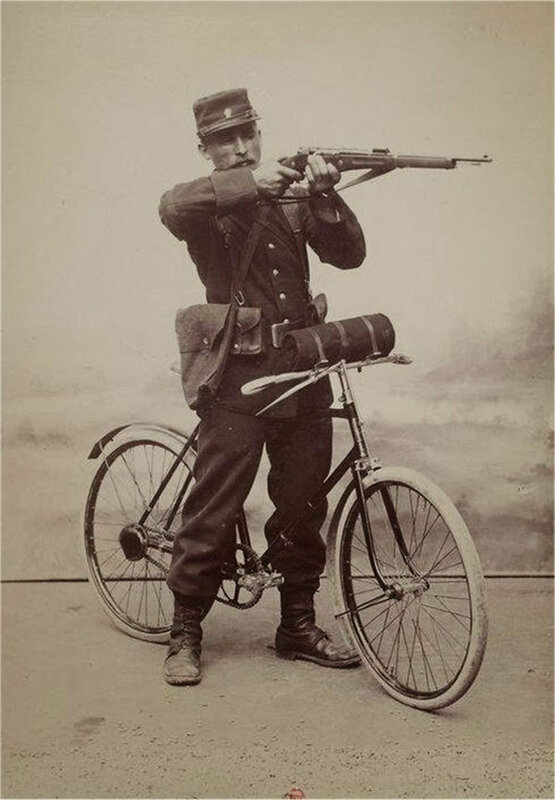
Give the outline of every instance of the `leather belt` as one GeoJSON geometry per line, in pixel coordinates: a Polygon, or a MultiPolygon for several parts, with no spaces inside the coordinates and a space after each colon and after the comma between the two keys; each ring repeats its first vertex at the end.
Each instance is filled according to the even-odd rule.
{"type": "Polygon", "coordinates": [[[270,326],[271,337],[272,345],[276,348],[280,348],[285,334],[291,330],[297,330],[306,327],[304,319],[301,319],[293,321],[288,321],[280,323],[275,323],[270,326]]]}

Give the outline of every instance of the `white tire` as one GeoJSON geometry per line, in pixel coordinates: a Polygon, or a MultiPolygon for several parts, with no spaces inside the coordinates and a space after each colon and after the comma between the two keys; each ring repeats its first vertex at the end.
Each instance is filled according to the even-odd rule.
{"type": "Polygon", "coordinates": [[[345,493],[328,535],[328,572],[337,615],[347,642],[353,644],[376,679],[389,694],[402,703],[424,710],[438,709],[453,703],[466,693],[474,681],[482,663],[487,639],[485,584],[477,552],[466,525],[452,502],[442,490],[424,476],[405,468],[390,467],[377,470],[365,479],[364,488],[374,547],[378,578],[372,566],[354,484],[345,493]],[[402,534],[401,539],[392,532],[395,524],[402,534]],[[391,588],[384,591],[382,583],[391,588]]]}

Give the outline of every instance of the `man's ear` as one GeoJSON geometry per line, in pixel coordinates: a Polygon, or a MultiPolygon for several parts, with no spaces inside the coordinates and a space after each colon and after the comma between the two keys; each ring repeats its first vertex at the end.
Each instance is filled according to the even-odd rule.
{"type": "Polygon", "coordinates": [[[201,142],[197,145],[199,153],[207,160],[211,160],[211,157],[208,152],[206,146],[203,142],[201,142]]]}

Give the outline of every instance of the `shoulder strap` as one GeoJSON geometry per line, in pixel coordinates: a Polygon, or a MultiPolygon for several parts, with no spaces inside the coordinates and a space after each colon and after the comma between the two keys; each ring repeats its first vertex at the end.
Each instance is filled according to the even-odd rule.
{"type": "Polygon", "coordinates": [[[302,231],[301,226],[299,207],[297,202],[292,202],[283,205],[283,211],[288,222],[294,234],[296,235],[302,231]]]}
{"type": "Polygon", "coordinates": [[[309,266],[302,226],[298,202],[288,202],[279,206],[282,210],[287,221],[292,231],[301,263],[303,267],[304,278],[307,291],[309,298],[312,298],[310,286],[310,281],[309,266]]]}
{"type": "Polygon", "coordinates": [[[216,219],[216,223],[224,240],[224,244],[230,255],[232,272],[231,289],[231,301],[240,306],[245,302],[242,296],[242,286],[248,273],[264,223],[269,212],[269,205],[261,205],[258,209],[256,216],[250,229],[238,259],[235,251],[231,244],[229,220],[225,217],[216,219]]]}

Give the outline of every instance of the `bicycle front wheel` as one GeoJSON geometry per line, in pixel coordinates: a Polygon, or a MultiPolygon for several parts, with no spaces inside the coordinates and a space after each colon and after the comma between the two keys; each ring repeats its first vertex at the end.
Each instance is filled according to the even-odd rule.
{"type": "Polygon", "coordinates": [[[369,556],[369,538],[365,535],[359,502],[356,498],[342,516],[343,522],[335,527],[329,539],[331,577],[338,616],[342,622],[348,639],[353,642],[376,679],[391,696],[403,703],[425,710],[442,708],[458,700],[471,686],[480,668],[487,640],[487,618],[485,604],[485,585],[477,552],[464,521],[447,495],[428,479],[410,470],[399,468],[383,468],[374,473],[364,492],[374,559],[369,556]]]}
{"type": "Polygon", "coordinates": [[[104,457],[93,479],[86,504],[84,532],[86,561],[92,582],[108,615],[117,626],[131,636],[147,641],[162,643],[168,641],[173,613],[173,596],[166,583],[173,542],[173,532],[181,522],[181,507],[192,483],[193,449],[189,450],[183,458],[179,459],[179,443],[167,443],[146,437],[125,442],[104,457]],[[162,493],[156,498],[160,485],[178,459],[176,468],[162,493]]]}

